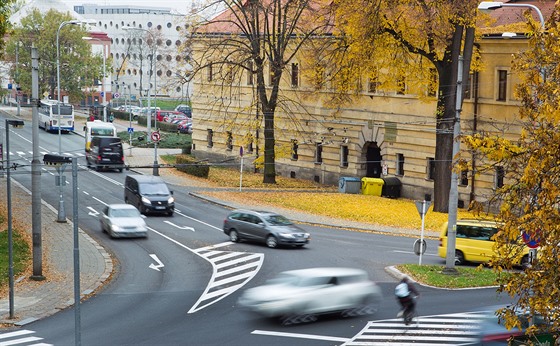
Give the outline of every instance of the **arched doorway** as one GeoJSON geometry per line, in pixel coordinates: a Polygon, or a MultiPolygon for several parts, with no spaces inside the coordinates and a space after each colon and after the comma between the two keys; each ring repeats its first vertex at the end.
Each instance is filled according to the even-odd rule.
{"type": "Polygon", "coordinates": [[[381,150],[376,142],[367,142],[366,145],[366,177],[377,178],[381,178],[382,168],[382,159],[381,150]]]}

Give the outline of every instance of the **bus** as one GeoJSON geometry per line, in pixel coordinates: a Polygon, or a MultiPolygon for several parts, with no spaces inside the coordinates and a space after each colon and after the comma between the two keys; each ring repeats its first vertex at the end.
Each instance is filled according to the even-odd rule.
{"type": "Polygon", "coordinates": [[[59,132],[59,127],[61,132],[66,133],[74,130],[74,120],[75,122],[74,107],[70,104],[60,103],[60,127],[59,126],[59,102],[55,100],[41,100],[38,111],[39,117],[39,127],[48,132],[59,132]]]}
{"type": "Polygon", "coordinates": [[[117,132],[116,128],[112,123],[104,122],[100,120],[95,120],[93,121],[87,121],[84,127],[85,135],[85,151],[88,152],[90,151],[91,143],[93,137],[110,137],[117,138],[117,132]]]}

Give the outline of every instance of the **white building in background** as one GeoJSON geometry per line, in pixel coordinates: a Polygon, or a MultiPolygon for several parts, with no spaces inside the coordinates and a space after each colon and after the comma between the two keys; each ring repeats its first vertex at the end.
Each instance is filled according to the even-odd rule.
{"type": "Polygon", "coordinates": [[[185,16],[167,8],[124,6],[115,5],[111,6],[85,4],[74,7],[74,11],[86,18],[96,20],[97,30],[106,32],[111,41],[110,57],[112,61],[113,74],[111,80],[112,90],[123,97],[130,95],[132,100],[147,97],[148,93],[153,97],[164,98],[187,98],[191,91],[186,82],[186,72],[189,55],[183,48],[186,29],[185,16]],[[150,64],[151,50],[148,44],[152,39],[156,42],[153,64],[150,64]]]}
{"type": "MultiPolygon", "coordinates": [[[[91,29],[92,33],[97,39],[90,42],[95,52],[103,50],[107,53],[107,64],[112,61],[112,66],[107,65],[106,81],[105,87],[97,86],[96,95],[104,88],[107,102],[117,93],[128,99],[136,100],[147,95],[149,90],[151,96],[187,99],[192,91],[186,82],[186,75],[188,54],[182,47],[186,31],[185,16],[169,8],[141,7],[118,5],[110,6],[87,4],[75,6],[73,10],[59,0],[31,0],[9,18],[11,23],[17,24],[35,8],[44,13],[51,9],[70,14],[73,18],[81,20],[95,20],[96,26],[91,29]],[[154,64],[150,68],[147,40],[152,36],[156,40],[157,46],[154,58],[154,64]],[[140,30],[123,30],[123,27],[132,27],[140,30]],[[150,30],[151,35],[145,31],[150,30]]],[[[85,101],[88,104],[98,104],[100,98],[98,94],[85,101]]],[[[6,88],[12,80],[9,76],[3,76],[2,88],[6,88]]]]}

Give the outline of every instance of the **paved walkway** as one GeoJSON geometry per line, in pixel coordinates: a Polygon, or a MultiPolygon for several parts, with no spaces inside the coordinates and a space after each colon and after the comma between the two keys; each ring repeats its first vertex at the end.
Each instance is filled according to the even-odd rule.
{"type": "MultiPolygon", "coordinates": [[[[8,292],[0,292],[0,323],[12,325],[23,325],[55,313],[72,305],[74,294],[73,269],[73,226],[71,222],[57,223],[57,210],[43,201],[41,213],[42,217],[43,252],[44,281],[34,281],[25,276],[16,278],[14,306],[15,318],[9,320],[9,309],[8,292]]],[[[79,229],[80,269],[80,285],[82,297],[94,294],[110,277],[113,271],[113,263],[111,257],[105,250],[83,231],[79,229]]],[[[418,233],[417,230],[382,228],[373,225],[309,214],[281,208],[276,208],[279,212],[298,222],[328,225],[340,228],[407,234],[418,233]]],[[[190,180],[167,169],[160,169],[160,175],[171,184],[183,186],[191,195],[233,208],[256,208],[260,205],[243,205],[238,203],[221,201],[204,195],[204,191],[220,189],[205,185],[196,180],[190,180]]],[[[21,226],[31,232],[31,225],[24,222],[31,219],[31,192],[12,179],[12,191],[14,227],[21,226]]],[[[124,147],[127,164],[132,167],[149,167],[133,169],[139,173],[152,174],[153,170],[150,166],[154,161],[154,149],[130,148],[125,143],[124,147]]],[[[13,116],[17,114],[15,107],[0,106],[0,113],[4,116],[13,116]]],[[[27,122],[31,123],[31,109],[21,107],[20,116],[27,122]]],[[[130,122],[117,119],[114,123],[120,132],[128,127],[130,122]]],[[[180,153],[180,149],[158,149],[157,155],[180,153]]],[[[0,189],[0,201],[6,201],[6,189],[0,189]]],[[[132,124],[136,131],[146,130],[136,124],[132,124]]],[[[77,128],[77,133],[81,135],[81,131],[77,128]]],[[[438,236],[430,233],[426,235],[438,236]]]]}

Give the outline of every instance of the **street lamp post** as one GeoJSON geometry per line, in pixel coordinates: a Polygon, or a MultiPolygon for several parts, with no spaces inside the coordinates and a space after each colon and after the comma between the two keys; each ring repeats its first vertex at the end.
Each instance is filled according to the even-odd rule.
{"type": "MultiPolygon", "coordinates": [[[[148,101],[147,124],[147,141],[150,141],[152,136],[151,126],[152,118],[152,114],[150,94],[151,88],[151,77],[148,81],[149,86],[148,93],[148,101]]],[[[158,140],[153,140],[154,144],[154,154],[153,173],[154,177],[159,175],[159,168],[157,152],[157,144],[158,140]]],[[[156,46],[156,41],[152,33],[148,30],[143,28],[127,26],[123,26],[122,29],[126,31],[131,30],[143,31],[149,34],[152,40],[152,44],[156,46]]],[[[154,77],[154,90],[156,85],[156,72],[154,68],[154,56],[156,52],[155,48],[151,51],[150,60],[150,65],[151,73],[154,77]]],[[[155,127],[155,131],[157,131],[157,115],[154,123],[155,127]]],[[[157,95],[157,91],[155,94],[157,95]]]]}
{"type": "Polygon", "coordinates": [[[130,129],[132,129],[132,113],[131,109],[127,108],[127,99],[126,90],[128,87],[129,93],[130,96],[130,86],[125,84],[125,82],[123,82],[123,86],[125,102],[125,109],[128,110],[129,116],[129,156],[132,156],[132,132],[130,132],[130,129]]]}
{"type": "Polygon", "coordinates": [[[66,165],[70,163],[72,164],[73,195],[73,215],[72,219],[73,225],[73,246],[74,296],[75,333],[75,346],[81,346],[81,324],[80,301],[81,296],[80,289],[80,254],[79,250],[78,207],[78,199],[77,188],[78,184],[77,179],[77,157],[67,157],[59,155],[45,154],[42,161],[47,165],[58,167],[57,170],[62,171],[66,165]]]}
{"type": "MultiPolygon", "coordinates": [[[[58,119],[58,140],[59,154],[63,153],[62,152],[61,137],[61,99],[60,76],[60,44],[59,42],[60,32],[63,27],[67,25],[77,25],[81,23],[80,21],[76,20],[69,21],[65,21],[60,24],[57,30],[56,37],[56,46],[57,58],[56,62],[57,66],[57,99],[58,103],[57,107],[58,119]]],[[[59,176],[58,180],[59,186],[59,203],[57,217],[57,222],[64,223],[66,222],[65,207],[64,209],[62,170],[59,170],[59,176]]]]}
{"type": "Polygon", "coordinates": [[[102,90],[102,94],[103,114],[103,121],[107,123],[107,115],[106,94],[105,86],[106,84],[106,49],[105,44],[101,39],[92,37],[82,37],[83,40],[95,40],[101,42],[103,51],[102,53],[103,61],[103,69],[102,90]]]}
{"type": "Polygon", "coordinates": [[[12,216],[11,199],[11,175],[10,173],[11,169],[10,165],[9,130],[9,126],[20,127],[24,125],[23,121],[19,120],[5,119],[6,135],[6,142],[7,172],[7,186],[8,230],[8,259],[9,265],[8,269],[9,283],[9,317],[10,319],[14,318],[14,283],[13,260],[12,216]]]}
{"type": "MultiPolygon", "coordinates": [[[[60,32],[63,27],[67,25],[78,25],[82,23],[82,21],[76,20],[72,20],[68,21],[65,21],[60,24],[57,30],[56,37],[56,48],[57,58],[56,62],[57,68],[57,97],[58,105],[57,103],[58,123],[58,140],[59,154],[62,154],[61,135],[61,98],[60,75],[60,44],[59,42],[60,32]]],[[[66,217],[64,205],[63,192],[63,176],[62,174],[63,170],[59,170],[59,175],[58,179],[59,187],[59,202],[57,218],[57,222],[62,223],[67,222],[66,217]]]]}
{"type": "MultiPolygon", "coordinates": [[[[539,18],[541,26],[541,30],[546,30],[546,25],[543,14],[537,6],[531,4],[517,3],[506,3],[500,2],[482,1],[478,6],[478,10],[485,12],[488,12],[503,7],[521,7],[528,8],[534,10],[537,14],[539,18]]],[[[530,250],[529,254],[531,262],[537,258],[537,248],[530,250]]],[[[540,71],[541,77],[543,82],[545,82],[546,76],[545,70],[541,66],[540,71]]],[[[505,33],[501,35],[507,38],[512,37],[511,33],[505,33]]]]}

